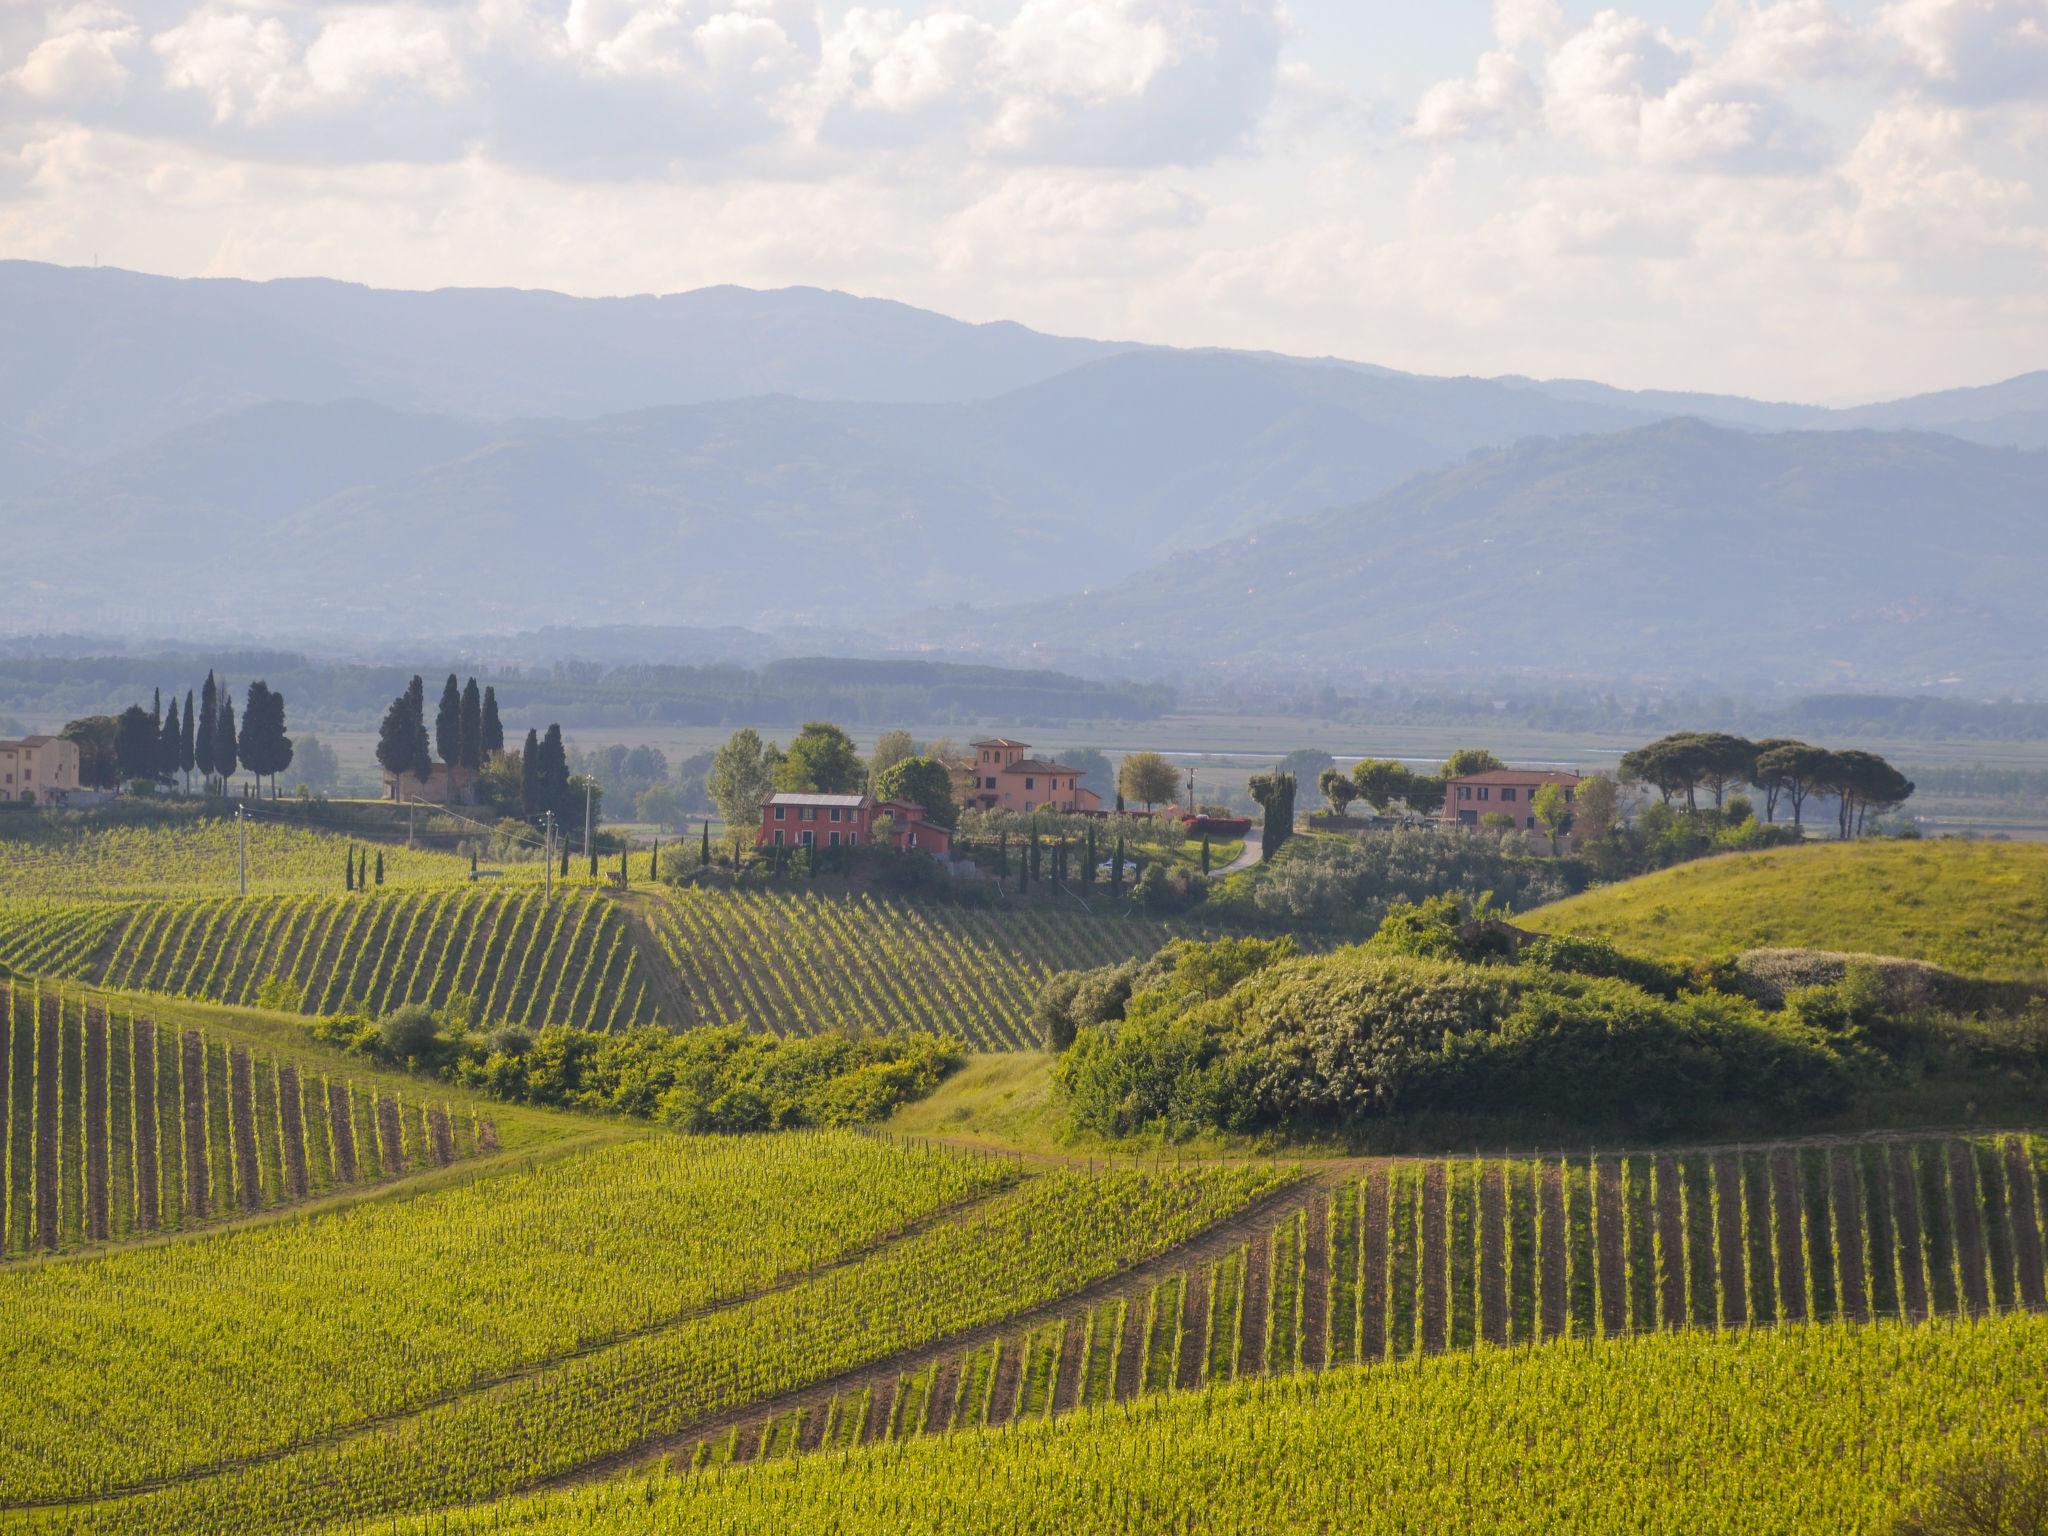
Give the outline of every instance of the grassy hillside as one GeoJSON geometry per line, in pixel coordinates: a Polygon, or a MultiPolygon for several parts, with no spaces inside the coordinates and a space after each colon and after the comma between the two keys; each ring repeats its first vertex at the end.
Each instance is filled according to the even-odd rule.
{"type": "Polygon", "coordinates": [[[914,1443],[717,1475],[622,1482],[390,1527],[387,1536],[674,1536],[703,1531],[831,1531],[898,1536],[988,1536],[1106,1530],[1149,1536],[1195,1530],[1242,1536],[1332,1532],[1488,1531],[1523,1536],[1674,1536],[1707,1531],[1876,1532],[1960,1450],[2015,1445],[2048,1411],[2048,1318],[2019,1316],[1968,1325],[1655,1336],[1590,1351],[1563,1346],[1424,1361],[1410,1367],[1281,1380],[1005,1431],[924,1438],[914,1443]]]}
{"type": "Polygon", "coordinates": [[[1515,920],[1538,931],[1599,936],[1627,948],[1668,958],[1697,958],[1758,947],[1804,947],[1902,956],[1977,975],[2030,976],[2048,971],[2048,844],[1873,840],[1846,844],[1829,843],[1725,856],[1663,870],[1531,911],[1515,920]]]}

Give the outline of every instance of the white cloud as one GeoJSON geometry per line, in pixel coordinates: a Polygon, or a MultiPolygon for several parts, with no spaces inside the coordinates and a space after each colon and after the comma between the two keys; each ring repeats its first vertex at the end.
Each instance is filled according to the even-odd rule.
{"type": "Polygon", "coordinates": [[[134,75],[130,60],[140,41],[140,30],[122,13],[103,7],[86,4],[56,19],[56,28],[36,44],[10,78],[28,95],[45,103],[84,103],[119,98],[134,75]]]}
{"type": "Polygon", "coordinates": [[[1496,50],[1482,55],[1471,79],[1440,82],[1423,95],[1407,132],[1415,139],[1432,141],[1472,138],[1511,138],[1533,129],[1542,120],[1543,98],[1530,74],[1512,54],[1496,50]]]}
{"type": "Polygon", "coordinates": [[[1901,0],[1886,7],[1881,19],[1884,30],[1901,45],[1908,67],[1933,91],[1957,101],[1984,102],[2017,99],[2048,100],[2048,0],[1901,0]]]}
{"type": "Polygon", "coordinates": [[[1495,38],[1501,48],[1513,52],[1530,45],[1549,46],[1566,31],[1566,20],[1559,0],[1493,0],[1493,27],[1495,38]]]}
{"type": "Polygon", "coordinates": [[[179,25],[154,36],[151,46],[164,61],[164,81],[174,89],[195,91],[207,99],[217,124],[239,120],[259,122],[283,108],[302,90],[300,49],[280,19],[247,11],[209,8],[201,10],[179,25]]]}
{"type": "Polygon", "coordinates": [[[410,6],[355,7],[334,14],[305,52],[304,65],[309,92],[326,102],[360,100],[381,85],[394,84],[416,87],[435,97],[454,97],[466,86],[457,45],[443,16],[410,6]]]}

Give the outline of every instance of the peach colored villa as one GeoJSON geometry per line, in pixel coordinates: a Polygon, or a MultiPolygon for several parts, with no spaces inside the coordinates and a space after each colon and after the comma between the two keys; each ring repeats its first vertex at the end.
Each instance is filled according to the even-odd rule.
{"type": "Polygon", "coordinates": [[[1030,756],[1030,744],[1005,738],[992,738],[971,743],[972,756],[952,763],[954,799],[962,809],[997,809],[1028,813],[1045,806],[1063,813],[1090,813],[1100,811],[1100,796],[1078,784],[1082,771],[1057,762],[1030,756]]]}
{"type": "Polygon", "coordinates": [[[76,742],[59,736],[32,735],[17,739],[0,741],[0,798],[11,800],[31,800],[44,804],[61,804],[80,791],[80,751],[76,742]]]}
{"type": "Polygon", "coordinates": [[[1452,824],[1479,825],[1488,814],[1499,813],[1511,817],[1517,829],[1540,830],[1531,805],[1538,790],[1549,783],[1561,786],[1567,803],[1572,801],[1581,776],[1565,771],[1502,769],[1456,777],[1447,781],[1441,822],[1452,824]]]}

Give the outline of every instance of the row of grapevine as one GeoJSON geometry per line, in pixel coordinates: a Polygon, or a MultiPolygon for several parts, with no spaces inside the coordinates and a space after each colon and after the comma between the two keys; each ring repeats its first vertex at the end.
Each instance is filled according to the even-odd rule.
{"type": "Polygon", "coordinates": [[[978,1050],[1014,1049],[1029,1043],[1031,1007],[1042,982],[1053,972],[1108,964],[1149,954],[1175,934],[1174,928],[1150,920],[1030,909],[1003,911],[924,905],[859,893],[833,897],[806,892],[732,892],[685,888],[664,894],[654,913],[654,932],[688,998],[694,1023],[733,1024],[785,1034],[909,1027],[956,1032],[978,1050]]]}
{"type": "MultiPolygon", "coordinates": [[[[831,1380],[864,1365],[980,1329],[1083,1289],[1179,1245],[1270,1193],[1289,1176],[1263,1167],[1222,1165],[1183,1169],[1046,1172],[853,1258],[726,1306],[705,1310],[343,1434],[216,1466],[212,1471],[105,1502],[13,1506],[2,1511],[8,1529],[173,1536],[179,1532],[300,1530],[500,1496],[683,1433],[710,1417],[831,1380]]],[[[0,1446],[0,1467],[13,1452],[24,1484],[36,1477],[23,1428],[13,1425],[0,1446]]],[[[115,1454],[129,1460],[162,1454],[132,1435],[115,1454]]],[[[68,1426],[45,1414],[37,1425],[60,1437],[68,1426]]],[[[504,1325],[517,1326],[520,1306],[508,1297],[504,1325]]],[[[193,1408],[204,1431],[208,1404],[193,1408]]],[[[374,1347],[353,1333],[352,1348],[374,1347]]]]}
{"type": "MultiPolygon", "coordinates": [[[[14,897],[50,900],[94,900],[219,895],[237,891],[245,871],[251,893],[340,892],[346,887],[345,862],[356,852],[381,862],[383,888],[465,881],[471,866],[467,856],[398,844],[364,842],[345,833],[283,823],[254,815],[241,827],[225,816],[195,814],[178,820],[128,825],[95,825],[88,822],[57,823],[18,830],[0,842],[0,887],[14,897]]],[[[543,878],[538,861],[505,866],[500,877],[521,880],[543,878]]]]}
{"type": "Polygon", "coordinates": [[[558,891],[552,901],[531,885],[495,888],[466,884],[370,894],[263,897],[146,903],[0,906],[0,962],[19,972],[116,988],[229,1003],[289,1006],[306,1013],[383,1012],[406,1003],[444,1004],[458,992],[475,998],[480,1021],[609,1029],[648,1020],[652,1012],[621,915],[612,903],[585,887],[558,891]]]}
{"type": "Polygon", "coordinates": [[[121,1239],[298,1201],[334,1188],[438,1165],[496,1144],[493,1124],[454,1115],[445,1107],[381,1096],[187,1031],[160,1029],[149,1019],[118,1016],[28,983],[0,982],[0,1254],[18,1254],[121,1239]]]}
{"type": "Polygon", "coordinates": [[[1168,1389],[1558,1337],[1607,1338],[1660,1330],[1741,1328],[1788,1321],[1983,1314],[2043,1308],[2048,1139],[2005,1135],[1536,1162],[1399,1162],[1310,1196],[1232,1251],[1151,1278],[1125,1293],[904,1372],[886,1370],[826,1398],[777,1405],[697,1441],[682,1461],[699,1466],[1051,1415],[1168,1389]]]}
{"type": "MultiPolygon", "coordinates": [[[[831,1531],[837,1536],[1035,1536],[1090,1531],[1142,1536],[1483,1532],[1530,1536],[1671,1536],[1702,1532],[1883,1532],[1960,1456],[2026,1444],[2042,1423],[2048,1318],[2017,1315],[1966,1326],[1838,1328],[1642,1335],[1606,1346],[1439,1356],[1407,1369],[1299,1374],[1203,1394],[1162,1394],[1134,1407],[986,1434],[917,1436],[873,1454],[782,1459],[739,1474],[610,1479],[377,1528],[386,1536],[737,1536],[741,1533],[831,1531]]],[[[849,1403],[826,1419],[750,1427],[746,1450],[848,1446],[874,1421],[945,1426],[948,1397],[969,1422],[1000,1361],[962,1371],[952,1394],[928,1377],[888,1402],[849,1403]]]]}

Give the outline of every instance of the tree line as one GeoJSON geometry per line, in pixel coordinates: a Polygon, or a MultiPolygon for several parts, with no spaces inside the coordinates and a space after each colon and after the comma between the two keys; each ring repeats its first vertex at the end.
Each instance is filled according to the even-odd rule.
{"type": "Polygon", "coordinates": [[[1831,750],[1791,738],[1766,738],[1757,742],[1723,732],[1683,732],[1670,735],[1623,755],[1619,767],[1622,780],[1652,787],[1666,806],[1682,796],[1688,811],[1697,812],[1701,793],[1709,794],[1718,810],[1730,790],[1747,784],[1762,794],[1766,823],[1774,822],[1781,806],[1790,811],[1794,830],[1802,830],[1805,805],[1815,795],[1835,798],[1838,835],[1845,840],[1863,834],[1871,817],[1896,808],[1914,793],[1915,783],[1878,754],[1858,749],[1831,750]]]}
{"type": "Polygon", "coordinates": [[[287,731],[285,696],[260,679],[249,684],[239,722],[230,689],[210,670],[198,695],[188,689],[181,704],[174,692],[167,710],[159,687],[149,708],[130,703],[118,716],[88,716],[67,723],[61,734],[80,748],[80,784],[87,789],[114,790],[127,783],[171,787],[182,779],[188,793],[196,770],[207,793],[221,794],[238,770],[248,771],[260,783],[268,778],[272,798],[277,794],[276,777],[292,765],[295,748],[287,731]]]}

